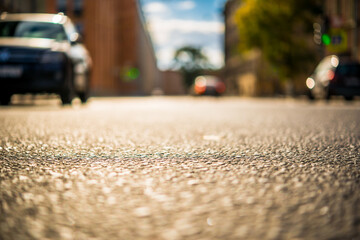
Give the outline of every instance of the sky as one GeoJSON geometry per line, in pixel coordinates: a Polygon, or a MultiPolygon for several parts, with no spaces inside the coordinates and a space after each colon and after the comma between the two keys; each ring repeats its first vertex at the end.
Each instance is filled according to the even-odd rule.
{"type": "Polygon", "coordinates": [[[162,70],[171,69],[173,62],[174,52],[181,47],[188,46],[200,47],[209,61],[215,68],[219,68],[223,66],[223,43],[224,25],[222,12],[226,0],[140,0],[141,6],[154,46],[159,68],[162,70]]]}

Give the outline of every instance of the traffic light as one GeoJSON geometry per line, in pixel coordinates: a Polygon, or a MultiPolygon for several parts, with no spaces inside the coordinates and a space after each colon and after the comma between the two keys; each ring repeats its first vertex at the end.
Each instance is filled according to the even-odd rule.
{"type": "Polygon", "coordinates": [[[321,38],[321,42],[325,45],[327,46],[328,45],[331,43],[331,38],[329,34],[322,34],[321,38]]]}
{"type": "Polygon", "coordinates": [[[322,22],[323,22],[322,24],[318,23],[314,23],[313,25],[314,31],[314,42],[319,45],[323,45],[327,46],[327,45],[331,44],[331,37],[329,33],[329,28],[330,22],[328,17],[326,16],[325,16],[322,22]]]}
{"type": "Polygon", "coordinates": [[[314,42],[318,45],[320,45],[322,42],[322,38],[321,25],[319,23],[315,23],[313,24],[314,32],[314,42]]]}

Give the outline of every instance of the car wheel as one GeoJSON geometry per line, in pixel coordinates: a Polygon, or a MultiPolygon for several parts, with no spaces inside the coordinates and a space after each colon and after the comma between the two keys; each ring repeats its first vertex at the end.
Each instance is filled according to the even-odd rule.
{"type": "Polygon", "coordinates": [[[87,101],[89,96],[88,92],[83,92],[78,94],[82,104],[85,104],[87,101]]]}
{"type": "Polygon", "coordinates": [[[71,104],[75,96],[75,92],[73,84],[73,76],[74,76],[72,67],[69,67],[69,68],[65,85],[63,89],[60,94],[61,100],[63,105],[67,105],[71,104]]]}
{"type": "Polygon", "coordinates": [[[348,101],[353,101],[354,97],[355,96],[344,96],[345,100],[348,101]]]}
{"type": "Polygon", "coordinates": [[[6,106],[10,104],[11,100],[11,94],[1,93],[0,96],[0,103],[1,105],[6,106]]]}
{"type": "Polygon", "coordinates": [[[86,83],[85,90],[83,92],[79,92],[78,95],[80,99],[82,104],[85,104],[87,101],[89,97],[90,88],[89,83],[90,76],[88,72],[86,75],[86,83]]]}
{"type": "Polygon", "coordinates": [[[73,93],[69,90],[68,91],[64,90],[63,91],[60,95],[61,99],[63,105],[71,105],[72,103],[72,101],[74,97],[73,93]]]}
{"type": "Polygon", "coordinates": [[[316,100],[315,99],[315,98],[312,92],[310,91],[312,90],[308,90],[307,95],[308,99],[312,101],[316,100]]]}

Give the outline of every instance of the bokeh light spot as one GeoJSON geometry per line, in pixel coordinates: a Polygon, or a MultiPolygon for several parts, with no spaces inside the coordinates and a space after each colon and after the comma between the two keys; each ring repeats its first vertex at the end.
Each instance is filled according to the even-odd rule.
{"type": "Polygon", "coordinates": [[[140,73],[139,69],[135,67],[125,67],[122,72],[122,78],[124,82],[131,82],[135,80],[139,77],[140,73]]]}
{"type": "Polygon", "coordinates": [[[323,34],[322,37],[322,41],[324,45],[329,45],[331,43],[331,39],[329,35],[327,34],[323,34]]]}
{"type": "Polygon", "coordinates": [[[137,68],[133,67],[134,68],[130,68],[127,73],[127,77],[132,80],[136,80],[134,79],[138,78],[139,74],[139,70],[137,68]]]}

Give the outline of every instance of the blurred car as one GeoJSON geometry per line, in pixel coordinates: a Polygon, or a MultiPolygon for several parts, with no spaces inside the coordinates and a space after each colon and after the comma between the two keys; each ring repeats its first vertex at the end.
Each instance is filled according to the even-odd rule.
{"type": "Polygon", "coordinates": [[[2,13],[0,19],[0,103],[3,105],[9,105],[12,94],[39,93],[55,93],[60,95],[63,104],[71,104],[73,98],[77,95],[80,99],[82,103],[86,102],[89,96],[89,77],[91,66],[91,60],[88,52],[80,40],[80,36],[70,19],[62,13],[56,14],[14,14],[2,13]]]}
{"type": "Polygon", "coordinates": [[[195,80],[194,87],[194,91],[196,95],[206,95],[219,96],[225,92],[225,84],[218,78],[214,76],[209,75],[205,75],[203,76],[198,76],[195,80]]]}
{"type": "Polygon", "coordinates": [[[326,57],[319,63],[314,72],[306,81],[306,85],[309,90],[309,98],[314,99],[318,98],[329,99],[334,95],[338,95],[343,96],[347,100],[352,100],[356,96],[360,96],[360,63],[355,61],[343,58],[343,59],[335,55],[331,55],[326,57]]]}

